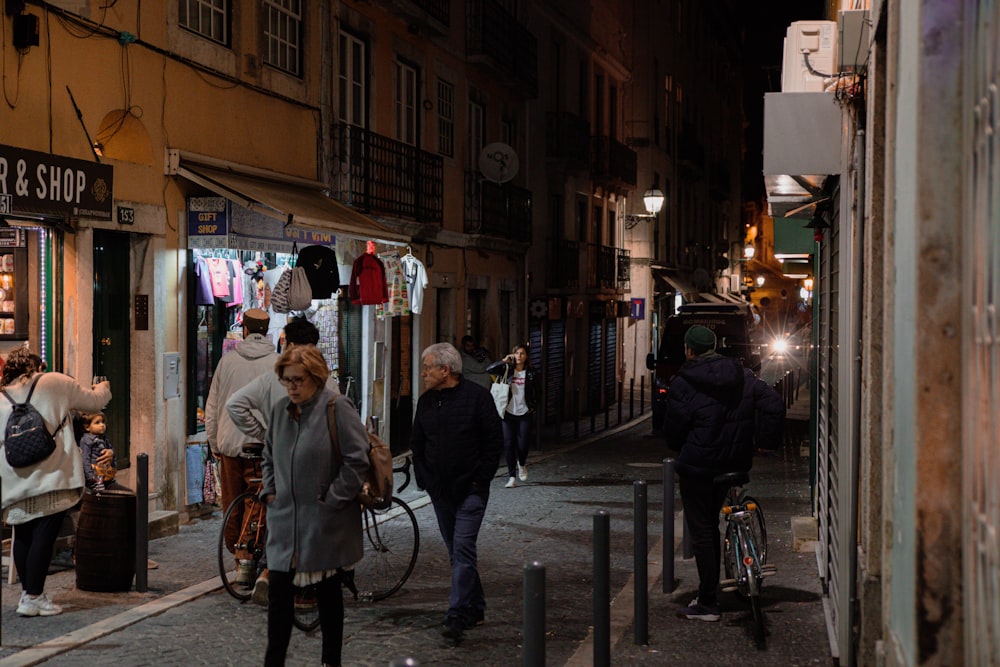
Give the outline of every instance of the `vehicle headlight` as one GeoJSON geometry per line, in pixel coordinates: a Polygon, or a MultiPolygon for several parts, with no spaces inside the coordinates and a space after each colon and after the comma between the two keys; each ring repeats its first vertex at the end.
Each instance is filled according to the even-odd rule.
{"type": "Polygon", "coordinates": [[[787,351],[788,347],[788,343],[787,339],[783,337],[780,337],[775,339],[772,343],[771,347],[773,352],[777,354],[783,354],[787,351]]]}

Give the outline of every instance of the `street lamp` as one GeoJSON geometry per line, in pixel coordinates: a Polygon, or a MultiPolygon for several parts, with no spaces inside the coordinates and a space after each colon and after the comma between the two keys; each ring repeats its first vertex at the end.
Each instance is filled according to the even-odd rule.
{"type": "Polygon", "coordinates": [[[660,189],[656,187],[651,187],[644,192],[642,197],[647,214],[627,214],[623,217],[625,229],[633,229],[642,220],[650,220],[656,216],[662,208],[665,200],[664,195],[660,189]]]}
{"type": "Polygon", "coordinates": [[[744,249],[744,257],[746,260],[750,260],[754,258],[755,252],[755,248],[752,243],[748,243],[744,249]]]}
{"type": "Polygon", "coordinates": [[[756,278],[756,283],[758,287],[763,287],[763,286],[765,282],[765,276],[763,275],[758,275],[756,278]]]}

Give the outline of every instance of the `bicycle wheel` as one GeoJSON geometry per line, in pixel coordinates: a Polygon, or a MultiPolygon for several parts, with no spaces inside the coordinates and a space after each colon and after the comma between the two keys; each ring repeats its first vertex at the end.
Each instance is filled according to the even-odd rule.
{"type": "Polygon", "coordinates": [[[311,586],[296,594],[294,604],[293,624],[302,631],[309,632],[314,630],[319,626],[320,622],[317,599],[314,591],[311,586]]]}
{"type": "Polygon", "coordinates": [[[226,591],[235,598],[242,601],[250,600],[266,544],[266,526],[264,520],[264,508],[254,492],[245,492],[234,499],[225,512],[219,534],[217,548],[219,573],[226,591]],[[237,550],[247,552],[251,561],[249,581],[237,582],[238,572],[232,569],[235,563],[237,550]],[[238,537],[235,542],[227,544],[227,525],[238,537]],[[247,500],[250,506],[242,511],[247,500]]]}
{"type": "Polygon", "coordinates": [[[369,601],[381,601],[399,590],[413,571],[419,549],[419,530],[414,513],[405,502],[394,497],[392,506],[385,510],[364,510],[363,515],[363,531],[366,554],[354,567],[354,579],[359,592],[359,598],[369,601]]]}
{"type": "Polygon", "coordinates": [[[753,518],[748,524],[753,538],[760,567],[767,563],[767,537],[765,517],[761,505],[752,497],[748,496],[744,498],[744,504],[753,503],[757,506],[753,514],[753,518]]]}

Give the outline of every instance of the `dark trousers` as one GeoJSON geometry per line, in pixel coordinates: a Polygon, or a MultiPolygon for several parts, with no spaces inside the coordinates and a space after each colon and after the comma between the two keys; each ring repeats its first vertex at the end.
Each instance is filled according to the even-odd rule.
{"type": "MultiPolygon", "coordinates": [[[[292,583],[295,572],[280,572],[271,570],[269,576],[267,625],[268,639],[265,657],[265,667],[280,667],[284,665],[293,626],[294,602],[296,590],[292,583]]],[[[337,666],[341,665],[344,617],[344,605],[339,574],[315,585],[322,638],[322,663],[337,666]]]]}
{"type": "Polygon", "coordinates": [[[711,480],[696,479],[681,477],[679,485],[687,527],[690,533],[699,577],[698,601],[702,605],[717,605],[717,594],[720,578],[721,549],[719,527],[719,517],[726,495],[726,487],[714,486],[711,480]]]}
{"type": "Polygon", "coordinates": [[[440,531],[449,553],[452,577],[447,617],[455,617],[468,621],[478,612],[484,612],[486,607],[485,596],[478,571],[477,556],[477,544],[478,534],[484,517],[487,499],[477,494],[473,493],[458,501],[439,497],[432,500],[440,531]]]}
{"type": "Polygon", "coordinates": [[[23,524],[14,526],[12,553],[15,566],[21,581],[22,589],[30,595],[36,596],[44,592],[44,585],[53,555],[54,545],[64,518],[65,512],[60,512],[55,514],[38,518],[23,524]]]}
{"type": "Polygon", "coordinates": [[[506,413],[502,421],[502,425],[508,476],[513,477],[517,476],[517,464],[524,465],[528,456],[529,446],[529,435],[531,423],[531,412],[518,416],[506,413]]]}

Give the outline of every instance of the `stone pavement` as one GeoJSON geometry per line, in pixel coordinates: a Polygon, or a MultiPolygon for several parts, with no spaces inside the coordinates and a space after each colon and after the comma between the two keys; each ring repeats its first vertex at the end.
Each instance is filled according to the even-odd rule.
{"type": "MultiPolygon", "coordinates": [[[[770,631],[766,650],[753,647],[749,606],[733,594],[722,594],[723,618],[719,624],[676,619],[673,612],[693,597],[698,581],[693,561],[675,557],[676,590],[664,595],[661,582],[662,488],[663,441],[649,435],[648,418],[569,444],[545,445],[529,459],[529,482],[515,489],[504,489],[505,472],[496,477],[480,540],[480,567],[489,606],[484,625],[471,630],[457,647],[438,634],[449,590],[447,558],[427,499],[411,487],[402,495],[413,504],[420,524],[421,546],[415,571],[403,589],[388,600],[373,604],[347,603],[344,665],[385,665],[408,656],[425,665],[520,665],[524,564],[537,560],[546,567],[546,665],[592,665],[593,515],[601,509],[611,514],[611,665],[790,665],[834,664],[829,650],[815,554],[792,551],[791,517],[809,515],[808,461],[795,446],[755,461],[750,488],[767,513],[769,560],[777,565],[778,575],[767,579],[762,596],[770,631]],[[648,481],[649,589],[648,645],[634,643],[633,610],[633,481],[648,481]]],[[[182,527],[177,535],[151,541],[149,554],[161,567],[149,572],[149,592],[106,594],[77,591],[73,571],[66,568],[49,576],[47,591],[66,611],[51,618],[20,618],[14,613],[20,586],[2,585],[0,665],[248,665],[262,662],[266,629],[264,609],[230,599],[217,581],[216,543],[220,512],[182,527]]],[[[294,631],[288,665],[319,665],[320,634],[294,631]]]]}

